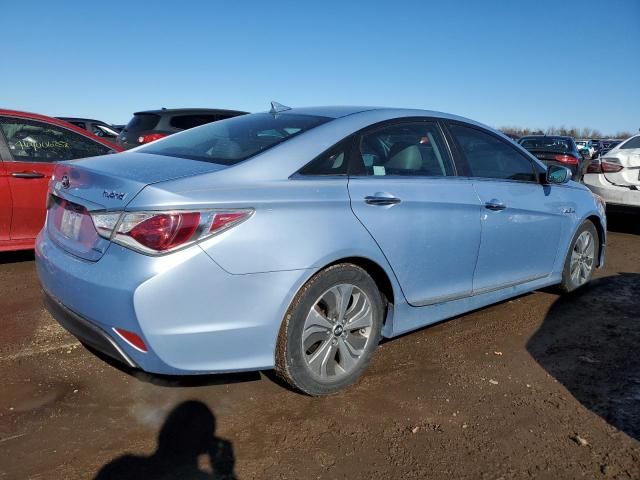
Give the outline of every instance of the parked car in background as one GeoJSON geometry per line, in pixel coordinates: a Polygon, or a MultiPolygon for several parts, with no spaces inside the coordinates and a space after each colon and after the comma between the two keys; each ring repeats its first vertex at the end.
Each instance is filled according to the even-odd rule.
{"type": "Polygon", "coordinates": [[[580,139],[575,141],[576,145],[579,152],[583,154],[583,158],[590,159],[594,157],[596,151],[591,140],[589,139],[580,139]]]}
{"type": "Polygon", "coordinates": [[[594,192],[603,197],[609,206],[615,207],[629,207],[640,208],[640,135],[636,135],[624,141],[591,162],[584,177],[584,184],[594,192]]]}
{"type": "Polygon", "coordinates": [[[518,140],[518,143],[546,165],[560,165],[570,169],[574,180],[579,181],[582,176],[585,162],[583,156],[579,151],[573,138],[566,136],[533,135],[522,137],[518,140]]]}
{"type": "Polygon", "coordinates": [[[602,148],[602,142],[598,139],[591,139],[592,145],[594,149],[594,153],[593,158],[599,156],[602,148]]]}
{"type": "Polygon", "coordinates": [[[0,110],[0,251],[27,249],[33,248],[36,236],[44,224],[48,183],[57,162],[117,152],[123,149],[106,140],[92,135],[85,130],[58,119],[36,114],[7,110],[0,110]]]}
{"type": "Polygon", "coordinates": [[[103,157],[58,165],[55,178],[70,177],[70,185],[52,181],[47,225],[37,239],[36,265],[49,309],[57,320],[82,341],[132,367],[163,374],[190,374],[276,368],[281,378],[310,395],[330,394],[355,382],[364,371],[381,337],[392,337],[477,308],[556,283],[567,292],[586,284],[603,260],[606,226],[603,204],[586,187],[571,181],[568,169],[553,164],[548,167],[500,133],[471,120],[431,111],[353,107],[288,108],[276,105],[271,112],[252,114],[208,124],[119,155],[117,163],[103,157]]]}
{"type": "Polygon", "coordinates": [[[117,144],[126,149],[136,147],[156,140],[180,131],[199,126],[208,123],[246,114],[248,112],[230,110],[212,109],[167,109],[163,108],[159,110],[153,110],[134,113],[133,117],[120,133],[117,138],[117,144]]]}
{"type": "Polygon", "coordinates": [[[622,140],[614,140],[610,139],[608,140],[604,140],[601,142],[602,144],[600,155],[603,155],[610,151],[610,150],[614,148],[622,142],[622,140]]]}
{"type": "Polygon", "coordinates": [[[55,117],[61,120],[68,122],[97,136],[105,139],[114,143],[119,132],[113,128],[113,126],[101,121],[92,119],[69,117],[55,117]]]}

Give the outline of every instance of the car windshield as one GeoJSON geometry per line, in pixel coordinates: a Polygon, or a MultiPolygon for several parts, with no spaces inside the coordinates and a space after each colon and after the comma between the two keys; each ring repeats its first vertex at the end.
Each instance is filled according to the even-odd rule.
{"type": "Polygon", "coordinates": [[[310,129],[327,122],[331,118],[311,115],[258,113],[236,117],[208,124],[179,133],[143,148],[137,152],[179,157],[225,165],[232,165],[246,159],[310,129]]]}
{"type": "Polygon", "coordinates": [[[528,150],[550,150],[564,152],[572,151],[573,150],[570,139],[559,137],[540,137],[538,138],[526,138],[521,140],[521,145],[528,150]]]}

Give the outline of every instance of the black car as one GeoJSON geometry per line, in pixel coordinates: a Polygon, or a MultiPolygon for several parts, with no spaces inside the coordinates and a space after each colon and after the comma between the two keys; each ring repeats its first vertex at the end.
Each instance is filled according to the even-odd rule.
{"type": "Polygon", "coordinates": [[[622,140],[610,139],[606,139],[608,140],[603,140],[601,141],[602,147],[600,153],[601,156],[605,154],[612,149],[622,142],[622,140]]]}
{"type": "Polygon", "coordinates": [[[583,156],[579,151],[573,138],[566,136],[557,136],[535,135],[522,137],[518,141],[519,144],[547,165],[560,165],[570,169],[574,180],[579,181],[584,173],[585,163],[583,156]]]}
{"type": "Polygon", "coordinates": [[[132,148],[150,142],[177,132],[220,120],[245,114],[249,112],[231,110],[213,109],[164,109],[136,112],[133,117],[120,133],[117,138],[117,144],[126,149],[132,148]]]}
{"type": "Polygon", "coordinates": [[[112,126],[102,121],[92,119],[72,117],[55,117],[57,118],[77,126],[97,136],[115,143],[119,131],[112,126]]]}

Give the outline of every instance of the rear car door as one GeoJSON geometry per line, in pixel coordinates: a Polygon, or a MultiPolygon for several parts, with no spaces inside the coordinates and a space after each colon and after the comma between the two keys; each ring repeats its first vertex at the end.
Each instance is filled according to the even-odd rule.
{"type": "Polygon", "coordinates": [[[348,187],[353,211],[378,244],[389,262],[409,303],[417,307],[471,295],[473,274],[480,240],[480,204],[471,181],[456,177],[453,162],[441,128],[436,121],[394,121],[364,132],[355,141],[348,187]]]}
{"type": "Polygon", "coordinates": [[[43,121],[3,115],[0,119],[0,129],[6,141],[10,158],[4,164],[12,199],[12,216],[10,234],[12,240],[35,238],[44,223],[47,188],[56,162],[81,158],[109,153],[110,148],[88,137],[59,126],[43,121]]]}
{"type": "Polygon", "coordinates": [[[564,199],[563,187],[539,184],[540,168],[514,145],[490,131],[464,123],[452,122],[447,126],[455,140],[457,152],[466,175],[471,178],[483,208],[481,217],[482,237],[473,282],[474,294],[522,283],[547,276],[551,273],[558,252],[561,239],[569,227],[571,207],[564,199]]]}

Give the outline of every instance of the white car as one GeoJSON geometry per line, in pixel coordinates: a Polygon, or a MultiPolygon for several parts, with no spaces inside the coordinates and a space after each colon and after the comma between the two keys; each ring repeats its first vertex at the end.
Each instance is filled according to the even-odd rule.
{"type": "Polygon", "coordinates": [[[581,139],[575,141],[577,147],[579,152],[582,152],[582,150],[587,150],[588,152],[588,159],[590,159],[594,157],[595,153],[595,149],[593,145],[591,140],[581,139]]]}
{"type": "Polygon", "coordinates": [[[602,156],[591,161],[583,180],[586,186],[603,198],[609,205],[640,208],[640,135],[635,135],[615,147],[602,156]]]}

